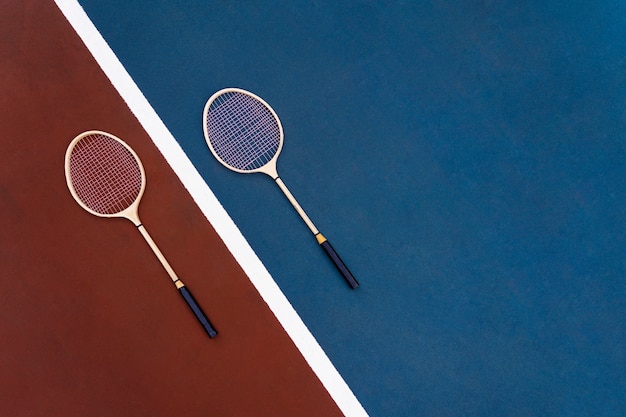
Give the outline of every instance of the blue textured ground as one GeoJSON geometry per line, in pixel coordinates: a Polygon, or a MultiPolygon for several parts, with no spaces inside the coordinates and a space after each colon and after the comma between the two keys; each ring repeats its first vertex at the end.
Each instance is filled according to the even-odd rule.
{"type": "Polygon", "coordinates": [[[619,1],[346,2],[326,1],[302,2],[110,1],[80,0],[81,4],[220,200],[371,416],[626,416],[626,168],[626,3],[619,1]],[[224,87],[242,87],[268,100],[280,117],[287,135],[279,164],[281,176],[321,231],[327,236],[363,285],[356,291],[349,290],[276,186],[265,175],[236,175],[215,162],[202,138],[202,106],[213,92],[224,87]]]}

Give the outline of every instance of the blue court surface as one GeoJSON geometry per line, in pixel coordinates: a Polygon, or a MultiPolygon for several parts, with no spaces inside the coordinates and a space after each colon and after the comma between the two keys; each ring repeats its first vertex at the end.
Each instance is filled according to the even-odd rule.
{"type": "Polygon", "coordinates": [[[373,417],[456,416],[626,416],[626,4],[622,1],[399,1],[385,2],[363,1],[78,1],[218,199],[368,414],[373,417]],[[202,110],[209,96],[225,87],[240,87],[259,95],[273,107],[283,124],[286,140],[277,166],[283,180],[362,285],[351,291],[273,181],[263,174],[243,175],[229,171],[213,159],[202,134],[202,110]]]}

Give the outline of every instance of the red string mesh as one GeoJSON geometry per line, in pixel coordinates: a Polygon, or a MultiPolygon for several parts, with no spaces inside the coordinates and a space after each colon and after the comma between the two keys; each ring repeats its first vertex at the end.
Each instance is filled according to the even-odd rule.
{"type": "Polygon", "coordinates": [[[101,134],[92,134],[84,137],[75,144],[70,156],[69,167],[71,183],[79,199],[90,209],[100,214],[116,214],[129,207],[139,196],[144,181],[139,163],[131,152],[121,143],[112,137],[101,134]]]}

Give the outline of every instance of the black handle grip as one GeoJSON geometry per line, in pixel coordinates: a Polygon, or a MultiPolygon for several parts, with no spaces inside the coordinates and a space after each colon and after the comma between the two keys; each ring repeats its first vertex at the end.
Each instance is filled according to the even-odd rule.
{"type": "Polygon", "coordinates": [[[325,240],[320,244],[321,246],[343,276],[346,281],[352,289],[358,288],[359,284],[358,282],[351,273],[328,241],[329,240],[325,240]]]}
{"type": "Polygon", "coordinates": [[[216,337],[217,332],[210,322],[207,317],[186,286],[182,285],[179,289],[181,294],[197,318],[200,322],[210,338],[216,337]]]}

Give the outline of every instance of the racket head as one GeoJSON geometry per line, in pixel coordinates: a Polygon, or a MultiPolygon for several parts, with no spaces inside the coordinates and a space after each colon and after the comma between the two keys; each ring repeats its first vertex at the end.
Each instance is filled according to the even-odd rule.
{"type": "Polygon", "coordinates": [[[203,117],[203,127],[205,139],[210,150],[217,160],[226,167],[236,172],[243,173],[263,172],[273,177],[277,177],[276,166],[276,161],[282,149],[284,137],[282,125],[276,113],[267,102],[251,92],[238,88],[226,88],[218,91],[210,97],[204,108],[203,117]]]}
{"type": "Polygon", "coordinates": [[[138,156],[124,141],[109,133],[96,130],[92,130],[81,133],[72,140],[67,149],[65,156],[65,169],[66,181],[70,192],[78,204],[91,214],[101,217],[126,217],[138,224],[138,205],[145,189],[146,182],[145,171],[138,156]]]}

